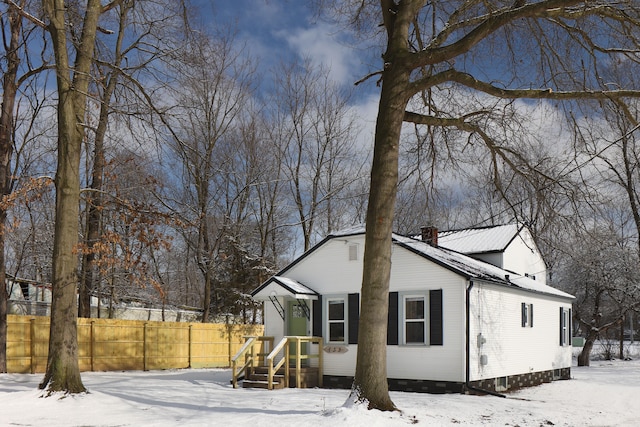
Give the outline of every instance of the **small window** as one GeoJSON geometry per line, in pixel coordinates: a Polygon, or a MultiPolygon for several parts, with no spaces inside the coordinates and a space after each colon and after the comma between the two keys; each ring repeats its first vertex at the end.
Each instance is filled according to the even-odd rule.
{"type": "Polygon", "coordinates": [[[521,326],[524,327],[533,327],[533,304],[531,304],[521,303],[521,326]]]}
{"type": "Polygon", "coordinates": [[[328,336],[329,342],[338,343],[345,343],[345,299],[332,299],[328,301],[328,314],[327,318],[328,324],[328,336]]]}
{"type": "Polygon", "coordinates": [[[566,346],[571,345],[571,310],[561,307],[560,310],[560,346],[566,346]]]}
{"type": "Polygon", "coordinates": [[[508,377],[500,377],[495,379],[495,390],[498,391],[504,391],[508,390],[509,386],[508,381],[508,377]]]}
{"type": "Polygon", "coordinates": [[[553,372],[553,381],[563,379],[562,370],[563,369],[554,369],[553,372]]]}
{"type": "Polygon", "coordinates": [[[423,296],[404,296],[404,344],[426,344],[426,298],[423,296]]]}
{"type": "Polygon", "coordinates": [[[357,261],[358,259],[358,245],[356,244],[350,244],[349,247],[349,261],[357,261]]]}
{"type": "Polygon", "coordinates": [[[305,318],[307,317],[305,307],[301,304],[306,304],[303,302],[299,302],[299,303],[292,306],[292,317],[295,318],[305,318]]]}

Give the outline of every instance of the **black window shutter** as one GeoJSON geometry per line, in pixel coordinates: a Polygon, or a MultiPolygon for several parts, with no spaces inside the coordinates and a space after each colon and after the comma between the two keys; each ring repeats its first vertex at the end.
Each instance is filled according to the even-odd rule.
{"type": "Polygon", "coordinates": [[[529,309],[529,326],[532,327],[533,327],[533,304],[530,304],[529,309]]]}
{"type": "Polygon", "coordinates": [[[429,293],[429,311],[430,321],[429,325],[430,333],[430,345],[443,345],[443,308],[442,289],[437,290],[431,290],[429,293]]]}
{"type": "Polygon", "coordinates": [[[318,299],[312,301],[313,317],[313,336],[318,337],[322,337],[323,322],[322,317],[322,296],[318,296],[318,299]]]}
{"type": "Polygon", "coordinates": [[[359,293],[348,294],[348,340],[349,344],[357,344],[358,342],[359,313],[359,293]]]}
{"type": "Polygon", "coordinates": [[[387,330],[387,345],[398,345],[398,321],[399,323],[398,314],[398,292],[390,292],[389,295],[388,327],[387,330]]]}
{"type": "Polygon", "coordinates": [[[526,315],[526,303],[521,303],[521,325],[522,327],[526,327],[527,322],[526,315]]]}
{"type": "Polygon", "coordinates": [[[559,333],[560,331],[559,338],[559,342],[560,346],[563,346],[564,345],[563,336],[563,307],[560,307],[559,310],[559,316],[560,314],[559,321],[559,333]]]}
{"type": "Polygon", "coordinates": [[[572,330],[572,312],[571,308],[569,309],[568,310],[568,326],[567,324],[568,331],[569,343],[566,344],[572,345],[572,337],[573,339],[572,330]]]}

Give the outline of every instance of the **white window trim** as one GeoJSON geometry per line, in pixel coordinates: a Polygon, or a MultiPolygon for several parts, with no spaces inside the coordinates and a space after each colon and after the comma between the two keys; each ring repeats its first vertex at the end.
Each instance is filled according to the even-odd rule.
{"type": "Polygon", "coordinates": [[[429,346],[429,296],[428,292],[424,293],[420,292],[407,292],[403,293],[399,293],[399,299],[400,305],[399,309],[400,319],[399,326],[400,330],[399,338],[400,336],[400,345],[413,347],[420,346],[429,346]],[[413,298],[422,298],[424,301],[424,342],[420,343],[407,343],[406,336],[406,325],[407,321],[406,316],[406,300],[413,298]]]}
{"type": "Polygon", "coordinates": [[[323,310],[325,315],[324,318],[324,323],[323,327],[324,331],[325,341],[328,344],[348,344],[348,295],[334,295],[324,298],[323,306],[324,304],[323,310]],[[329,318],[329,306],[331,301],[340,301],[343,303],[344,311],[344,319],[341,321],[331,321],[329,318]],[[330,323],[344,323],[344,341],[330,341],[330,323]]]}
{"type": "Polygon", "coordinates": [[[521,303],[524,304],[524,313],[520,313],[526,318],[522,319],[521,320],[521,325],[523,328],[526,327],[533,327],[532,320],[533,307],[533,303],[521,303]]]}

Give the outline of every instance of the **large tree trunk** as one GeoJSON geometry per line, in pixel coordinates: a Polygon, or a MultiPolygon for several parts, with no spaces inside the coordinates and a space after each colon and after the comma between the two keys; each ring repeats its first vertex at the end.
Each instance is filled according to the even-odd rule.
{"type": "MultiPolygon", "coordinates": [[[[13,121],[15,101],[17,90],[17,73],[20,60],[18,53],[22,28],[22,18],[14,7],[9,7],[8,13],[11,36],[6,56],[7,68],[3,77],[3,84],[2,107],[0,115],[0,197],[8,195],[12,192],[11,161],[13,150],[12,138],[13,134],[13,121]]],[[[4,203],[0,203],[0,373],[7,372],[7,358],[6,347],[8,328],[7,321],[9,296],[7,292],[6,281],[6,269],[4,252],[5,246],[5,231],[7,212],[7,207],[4,203]]],[[[25,0],[20,2],[20,7],[24,6],[25,0]]]]}
{"type": "Polygon", "coordinates": [[[78,260],[77,256],[80,182],[79,168],[82,143],[85,131],[84,127],[89,78],[93,57],[98,19],[102,8],[100,0],[88,0],[86,7],[81,38],[77,50],[73,79],[69,59],[66,18],[65,13],[67,7],[64,0],[43,0],[43,8],[49,20],[48,30],[51,35],[56,63],[58,102],[58,162],[55,180],[56,192],[56,215],[54,237],[52,298],[49,349],[46,372],[40,388],[47,389],[48,393],[57,392],[78,393],[86,391],[81,379],[78,361],[77,320],[77,306],[78,260]]]}
{"type": "Polygon", "coordinates": [[[351,399],[368,403],[369,409],[390,410],[396,409],[388,394],[386,348],[388,313],[388,298],[391,264],[392,229],[396,198],[398,178],[398,161],[400,137],[407,100],[406,89],[409,82],[409,71],[399,64],[393,64],[394,52],[391,46],[385,56],[385,62],[390,64],[384,71],[382,88],[376,127],[375,142],[367,216],[362,291],[362,295],[356,369],[351,399]]]}

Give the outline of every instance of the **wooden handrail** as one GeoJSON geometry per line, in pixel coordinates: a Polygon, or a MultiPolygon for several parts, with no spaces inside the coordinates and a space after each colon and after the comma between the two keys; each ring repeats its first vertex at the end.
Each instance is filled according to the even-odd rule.
{"type": "Polygon", "coordinates": [[[238,379],[242,374],[246,374],[247,368],[253,368],[257,366],[263,358],[266,353],[262,352],[258,353],[256,348],[266,342],[270,343],[270,347],[273,345],[274,337],[247,336],[245,343],[238,352],[232,359],[232,384],[234,388],[237,388],[238,379]],[[238,362],[244,356],[244,362],[238,370],[238,362]]]}
{"type": "Polygon", "coordinates": [[[320,388],[322,384],[323,369],[322,366],[323,362],[322,337],[294,336],[285,336],[273,349],[267,357],[266,361],[268,368],[268,390],[273,389],[273,378],[275,374],[282,366],[286,364],[285,371],[285,386],[289,386],[289,379],[290,353],[289,349],[291,344],[295,342],[295,361],[296,387],[301,388],[301,360],[313,358],[319,358],[319,364],[318,381],[320,388]],[[301,343],[313,343],[318,344],[318,354],[311,354],[301,355],[301,343]],[[277,356],[284,348],[284,355],[279,362],[274,365],[274,361],[277,356]]]}

